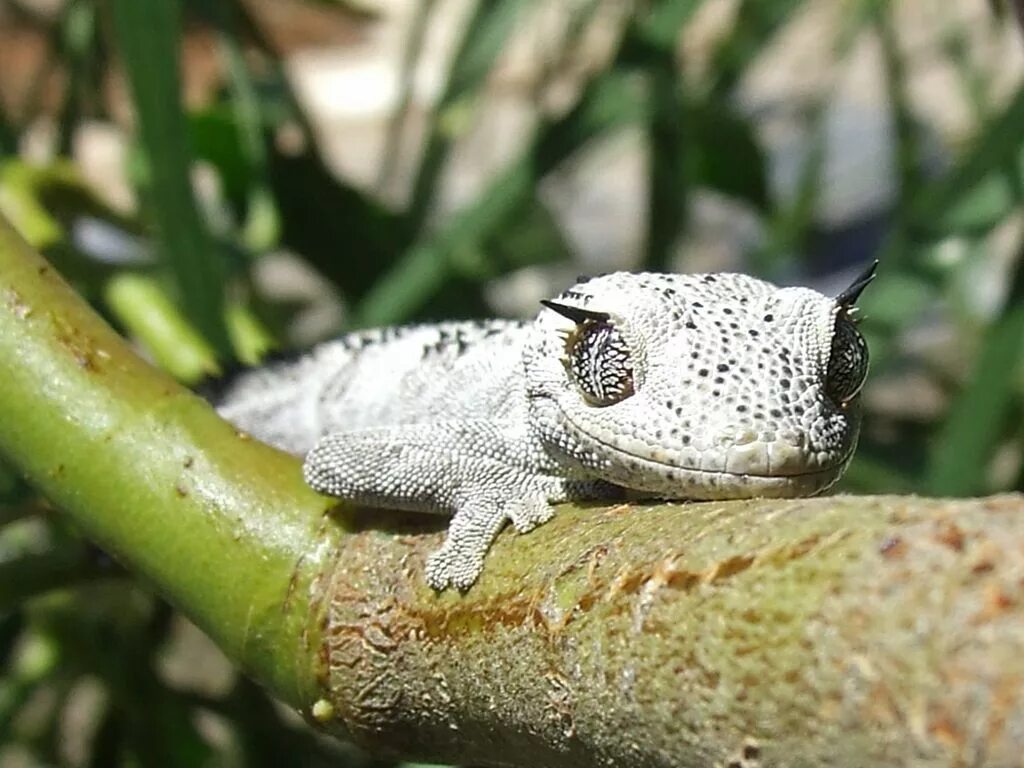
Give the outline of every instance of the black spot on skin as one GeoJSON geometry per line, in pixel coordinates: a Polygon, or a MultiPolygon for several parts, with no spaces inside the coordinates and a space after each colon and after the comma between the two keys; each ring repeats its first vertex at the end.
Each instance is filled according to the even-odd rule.
{"type": "Polygon", "coordinates": [[[709,374],[709,370],[705,368],[703,368],[698,371],[698,375],[702,377],[707,377],[709,374]]]}
{"type": "Polygon", "coordinates": [[[744,404],[741,404],[737,406],[737,411],[741,413],[744,413],[748,411],[748,406],[744,404]]]}
{"type": "Polygon", "coordinates": [[[722,363],[721,363],[717,365],[717,370],[720,372],[727,372],[729,369],[729,365],[722,363]]]}
{"type": "Polygon", "coordinates": [[[774,319],[774,315],[770,313],[769,313],[763,316],[764,323],[765,322],[772,322],[774,319]]]}
{"type": "Polygon", "coordinates": [[[755,337],[759,336],[759,331],[756,329],[749,329],[748,333],[751,337],[755,337]]]}
{"type": "Polygon", "coordinates": [[[687,321],[685,325],[685,327],[692,330],[692,329],[696,329],[696,325],[691,321],[687,321]]]}
{"type": "Polygon", "coordinates": [[[791,384],[790,380],[787,378],[782,378],[779,382],[780,386],[784,389],[788,389],[791,384]]]}

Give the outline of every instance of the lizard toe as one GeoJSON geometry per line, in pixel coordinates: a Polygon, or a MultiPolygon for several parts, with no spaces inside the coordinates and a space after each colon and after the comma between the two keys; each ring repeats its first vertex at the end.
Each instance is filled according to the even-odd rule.
{"type": "Polygon", "coordinates": [[[544,498],[539,498],[510,502],[506,504],[505,511],[517,532],[521,534],[529,532],[538,526],[550,520],[554,514],[554,510],[551,504],[544,498]]]}

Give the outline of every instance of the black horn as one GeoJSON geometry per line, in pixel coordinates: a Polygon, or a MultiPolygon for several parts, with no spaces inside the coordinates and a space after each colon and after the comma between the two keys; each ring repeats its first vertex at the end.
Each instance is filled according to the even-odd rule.
{"type": "Polygon", "coordinates": [[[855,304],[860,295],[866,287],[874,278],[879,261],[876,259],[870,264],[866,270],[862,273],[842,292],[835,299],[837,304],[846,307],[850,307],[855,304]]]}
{"type": "Polygon", "coordinates": [[[608,313],[594,311],[569,305],[561,304],[548,300],[541,300],[540,303],[545,307],[578,324],[582,324],[588,321],[595,322],[606,322],[610,319],[608,313]]]}

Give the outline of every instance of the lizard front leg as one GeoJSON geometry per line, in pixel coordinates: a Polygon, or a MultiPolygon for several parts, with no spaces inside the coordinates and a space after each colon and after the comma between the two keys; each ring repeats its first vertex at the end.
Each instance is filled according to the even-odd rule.
{"type": "Polygon", "coordinates": [[[336,433],[322,438],[304,460],[305,481],[319,492],[375,506],[452,514],[445,544],[428,559],[426,581],[438,591],[453,586],[464,591],[479,577],[487,551],[507,519],[523,533],[550,519],[553,513],[551,503],[579,496],[583,485],[541,472],[525,434],[514,426],[482,420],[428,423],[336,433]]]}

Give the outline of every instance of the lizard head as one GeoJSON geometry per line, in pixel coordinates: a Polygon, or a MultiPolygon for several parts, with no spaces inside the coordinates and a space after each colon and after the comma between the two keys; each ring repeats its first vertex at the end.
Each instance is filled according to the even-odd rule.
{"type": "Polygon", "coordinates": [[[740,274],[673,275],[616,273],[581,282],[544,306],[536,322],[541,333],[525,355],[530,403],[541,440],[554,455],[608,482],[669,498],[712,499],[813,495],[833,485],[849,463],[856,445],[860,418],[859,393],[869,365],[866,343],[856,327],[854,302],[873,276],[874,265],[836,299],[804,287],[783,288],[740,274]]]}

